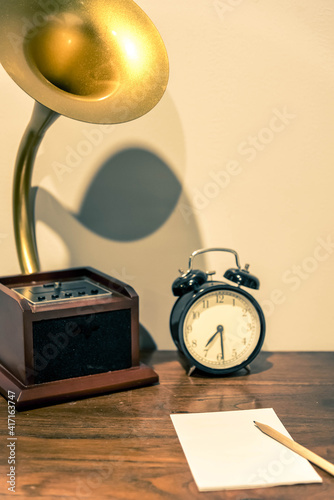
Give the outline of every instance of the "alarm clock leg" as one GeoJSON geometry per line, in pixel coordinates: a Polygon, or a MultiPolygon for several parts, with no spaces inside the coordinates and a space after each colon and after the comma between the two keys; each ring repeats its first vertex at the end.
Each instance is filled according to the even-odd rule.
{"type": "Polygon", "coordinates": [[[196,368],[195,366],[191,366],[188,371],[187,374],[188,378],[189,377],[192,375],[196,368]]]}

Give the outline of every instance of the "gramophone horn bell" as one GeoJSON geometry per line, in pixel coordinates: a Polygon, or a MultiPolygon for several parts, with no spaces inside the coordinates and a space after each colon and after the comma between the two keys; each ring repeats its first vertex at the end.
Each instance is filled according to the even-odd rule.
{"type": "Polygon", "coordinates": [[[0,0],[1,20],[0,61],[11,77],[23,90],[40,103],[59,114],[83,121],[94,123],[119,123],[135,119],[151,110],[161,98],[167,86],[169,69],[166,49],[158,31],[144,12],[131,0],[0,0]]]}

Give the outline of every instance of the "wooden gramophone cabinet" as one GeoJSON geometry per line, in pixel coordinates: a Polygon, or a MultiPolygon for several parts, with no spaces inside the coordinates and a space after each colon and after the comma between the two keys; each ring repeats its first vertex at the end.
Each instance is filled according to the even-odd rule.
{"type": "Polygon", "coordinates": [[[7,399],[9,390],[15,393],[16,408],[19,410],[151,384],[159,380],[153,369],[139,363],[139,335],[138,296],[132,287],[91,268],[77,268],[52,272],[44,272],[0,278],[0,392],[7,399]]]}

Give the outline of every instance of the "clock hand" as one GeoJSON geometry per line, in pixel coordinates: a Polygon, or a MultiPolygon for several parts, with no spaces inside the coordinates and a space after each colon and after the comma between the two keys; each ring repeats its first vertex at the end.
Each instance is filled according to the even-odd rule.
{"type": "Polygon", "coordinates": [[[206,345],[204,346],[206,347],[211,343],[219,332],[217,331],[219,330],[217,330],[208,341],[206,345]]]}
{"type": "Polygon", "coordinates": [[[222,325],[219,325],[217,328],[217,332],[221,333],[220,334],[221,345],[222,355],[222,359],[224,359],[224,350],[223,335],[223,331],[224,329],[222,325]]]}

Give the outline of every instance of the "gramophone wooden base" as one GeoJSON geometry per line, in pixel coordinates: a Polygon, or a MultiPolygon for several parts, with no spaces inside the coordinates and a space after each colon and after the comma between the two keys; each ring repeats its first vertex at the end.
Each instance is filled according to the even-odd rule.
{"type": "Polygon", "coordinates": [[[8,390],[15,393],[16,410],[21,410],[30,409],[39,407],[107,393],[114,392],[121,390],[149,385],[158,382],[158,375],[150,368],[145,365],[141,364],[139,366],[126,369],[74,378],[54,381],[40,384],[25,386],[4,367],[0,364],[0,393],[8,400],[8,390]]]}

